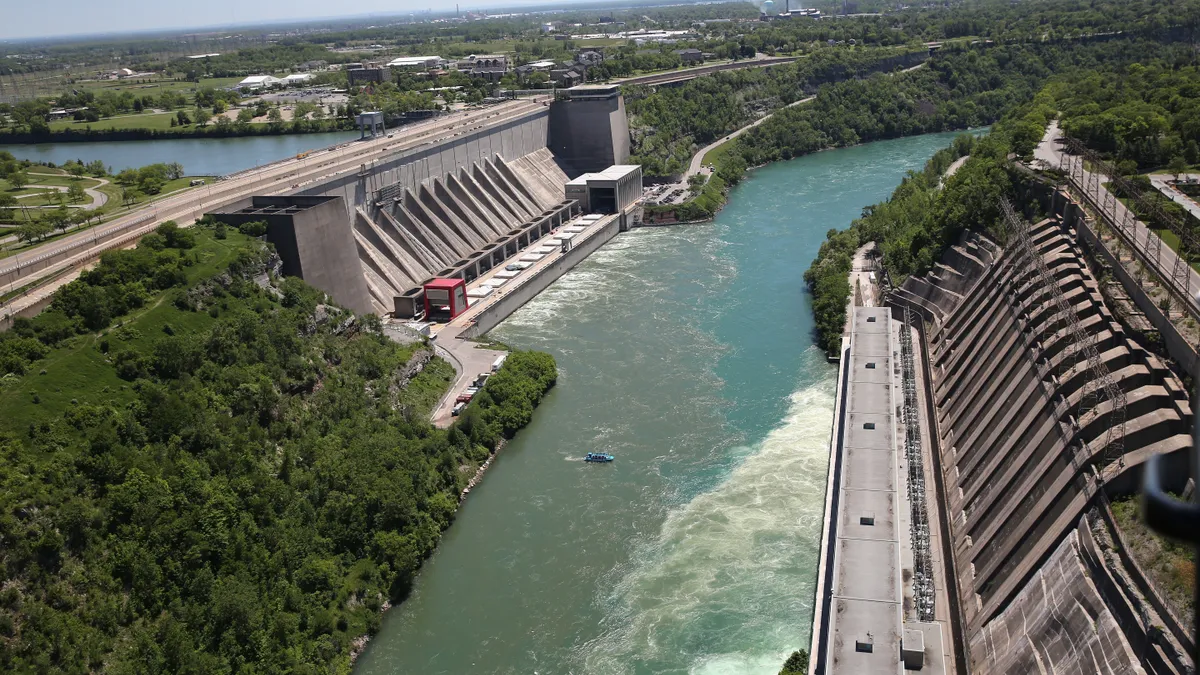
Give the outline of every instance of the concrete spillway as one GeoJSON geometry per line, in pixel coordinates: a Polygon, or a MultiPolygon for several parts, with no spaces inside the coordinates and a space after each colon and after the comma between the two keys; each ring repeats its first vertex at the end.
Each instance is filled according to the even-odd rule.
{"type": "Polygon", "coordinates": [[[564,202],[564,185],[568,180],[547,149],[542,149],[509,163],[499,156],[474,162],[446,175],[424,182],[413,188],[401,186],[384,200],[355,207],[353,233],[373,301],[382,312],[391,312],[394,298],[501,239],[514,229],[564,202]]]}
{"type": "Polygon", "coordinates": [[[942,507],[949,526],[948,552],[959,596],[958,609],[971,673],[1182,672],[1179,643],[1154,637],[1153,620],[1171,624],[1170,616],[1151,619],[1157,605],[1137,582],[1141,573],[1122,562],[1104,542],[1119,535],[1105,518],[1107,497],[1132,493],[1143,462],[1151,455],[1163,455],[1185,476],[1191,411],[1185,388],[1164,362],[1130,338],[1107,308],[1070,230],[1048,219],[1028,230],[1027,247],[1002,248],[979,236],[953,248],[927,277],[910,279],[893,294],[893,302],[918,309],[925,318],[928,368],[944,486],[942,507]],[[1123,394],[1115,400],[1094,394],[1104,389],[1096,374],[1123,394]]]}

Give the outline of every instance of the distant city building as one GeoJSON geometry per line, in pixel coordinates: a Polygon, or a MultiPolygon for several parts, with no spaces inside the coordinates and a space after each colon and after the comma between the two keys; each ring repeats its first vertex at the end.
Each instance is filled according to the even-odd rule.
{"type": "Polygon", "coordinates": [[[593,50],[586,50],[578,53],[575,58],[576,62],[585,66],[593,66],[598,65],[604,62],[604,55],[600,52],[593,50]]]}
{"type": "Polygon", "coordinates": [[[703,63],[704,59],[703,51],[693,48],[688,49],[676,50],[675,53],[680,56],[681,59],[684,64],[690,64],[703,63]]]}
{"type": "Polygon", "coordinates": [[[585,75],[574,68],[570,69],[564,69],[554,70],[550,72],[551,79],[557,87],[568,88],[584,83],[585,75]]]}
{"type": "Polygon", "coordinates": [[[349,86],[353,87],[373,83],[381,83],[389,79],[389,70],[376,63],[355,63],[351,64],[347,64],[346,69],[349,86]]]}
{"type": "Polygon", "coordinates": [[[554,68],[557,64],[552,60],[542,60],[529,63],[524,66],[532,71],[545,71],[547,72],[554,68]]]}
{"type": "Polygon", "coordinates": [[[312,60],[296,65],[295,70],[304,72],[318,70],[323,70],[327,68],[329,64],[324,60],[312,60]]]}
{"type": "Polygon", "coordinates": [[[240,89],[249,89],[253,90],[273,87],[281,84],[283,80],[267,75],[254,75],[245,78],[235,86],[240,89]]]}
{"type": "Polygon", "coordinates": [[[498,82],[508,71],[508,64],[507,57],[503,55],[472,55],[459,63],[459,69],[471,76],[494,82],[498,82]]]}

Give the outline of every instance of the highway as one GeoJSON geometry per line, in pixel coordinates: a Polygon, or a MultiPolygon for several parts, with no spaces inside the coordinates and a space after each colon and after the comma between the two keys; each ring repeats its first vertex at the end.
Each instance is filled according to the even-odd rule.
{"type": "Polygon", "coordinates": [[[376,138],[346,143],[242,172],[201,189],[189,190],[123,216],[108,224],[97,226],[29,250],[0,262],[0,293],[6,293],[49,277],[54,279],[0,305],[0,320],[34,305],[79,274],[82,269],[106,250],[131,246],[142,236],[165,220],[174,220],[182,226],[190,225],[205,212],[259,194],[289,192],[309,184],[359,170],[361,165],[384,160],[397,153],[506,123],[549,104],[549,96],[507,102],[398,129],[376,138]]]}
{"type": "MultiPolygon", "coordinates": [[[[1076,171],[1071,177],[1072,184],[1094,205],[1106,205],[1103,210],[1108,217],[1118,223],[1132,224],[1128,229],[1116,228],[1117,232],[1125,237],[1126,242],[1166,285],[1173,289],[1177,297],[1185,300],[1185,308],[1193,317],[1200,318],[1200,301],[1195,293],[1200,289],[1200,275],[1185,261],[1181,262],[1175,250],[1159,240],[1159,236],[1134,216],[1132,212],[1104,186],[1109,180],[1107,176],[1096,174],[1086,168],[1080,169],[1076,161],[1076,171]],[[1182,278],[1176,278],[1175,273],[1178,268],[1183,271],[1182,278]]],[[[1061,135],[1057,122],[1052,120],[1043,139],[1035,150],[1035,159],[1052,168],[1065,169],[1064,156],[1059,145],[1061,135]]]]}
{"type": "Polygon", "coordinates": [[[803,57],[790,56],[788,57],[764,57],[713,65],[693,67],[667,72],[613,80],[611,84],[630,85],[658,85],[676,83],[693,79],[697,77],[709,75],[720,71],[767,67],[795,62],[803,57]]]}

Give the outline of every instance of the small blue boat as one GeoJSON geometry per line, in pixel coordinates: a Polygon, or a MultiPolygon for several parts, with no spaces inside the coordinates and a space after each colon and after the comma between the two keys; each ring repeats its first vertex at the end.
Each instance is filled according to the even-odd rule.
{"type": "Polygon", "coordinates": [[[612,462],[615,458],[615,456],[607,453],[588,452],[584,459],[585,462],[600,463],[612,462]]]}

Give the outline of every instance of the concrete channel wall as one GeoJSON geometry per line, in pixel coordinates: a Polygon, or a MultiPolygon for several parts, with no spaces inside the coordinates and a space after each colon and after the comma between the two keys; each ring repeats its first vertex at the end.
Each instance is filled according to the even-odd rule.
{"type": "Polygon", "coordinates": [[[473,325],[461,333],[460,337],[467,339],[475,338],[486,334],[523,305],[535,297],[557,279],[610,240],[619,232],[629,229],[625,222],[629,214],[618,214],[610,220],[602,224],[586,238],[548,266],[539,268],[538,273],[510,292],[478,315],[473,325]]]}

